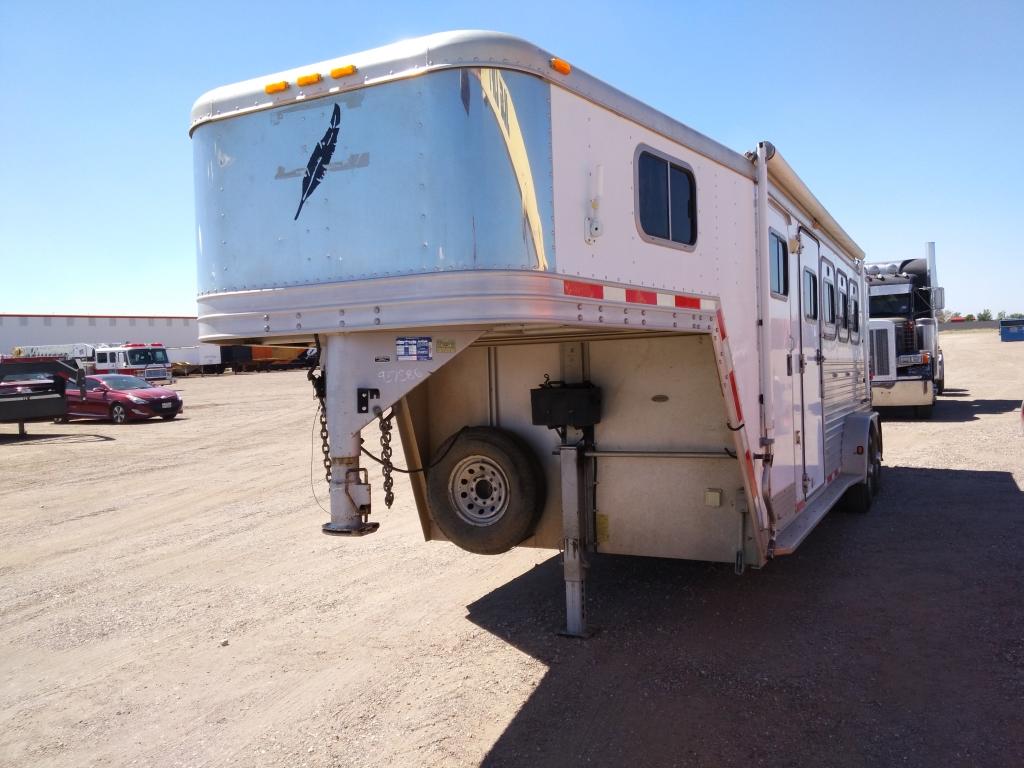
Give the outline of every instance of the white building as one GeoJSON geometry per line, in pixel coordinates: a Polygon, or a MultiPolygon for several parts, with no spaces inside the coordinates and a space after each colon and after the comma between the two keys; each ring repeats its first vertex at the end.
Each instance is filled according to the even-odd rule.
{"type": "Polygon", "coordinates": [[[80,342],[111,344],[125,342],[161,343],[166,346],[190,346],[198,343],[196,317],[190,316],[63,315],[37,314],[0,314],[0,354],[8,355],[18,346],[53,344],[68,344],[80,342]]]}

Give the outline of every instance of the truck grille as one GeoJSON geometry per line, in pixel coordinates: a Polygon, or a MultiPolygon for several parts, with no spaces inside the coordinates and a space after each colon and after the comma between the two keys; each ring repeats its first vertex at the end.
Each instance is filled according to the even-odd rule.
{"type": "Polygon", "coordinates": [[[895,331],[895,345],[897,355],[913,353],[917,351],[917,347],[915,334],[911,332],[909,334],[905,324],[901,322],[894,323],[895,331]]]}
{"type": "Polygon", "coordinates": [[[150,368],[145,370],[144,375],[144,379],[167,379],[167,371],[163,368],[150,368]]]}
{"type": "MultiPolygon", "coordinates": [[[[889,347],[889,328],[871,329],[871,360],[873,373],[877,376],[890,376],[892,369],[891,362],[888,355],[889,347]]],[[[897,326],[897,333],[899,333],[899,326],[897,326]]]]}

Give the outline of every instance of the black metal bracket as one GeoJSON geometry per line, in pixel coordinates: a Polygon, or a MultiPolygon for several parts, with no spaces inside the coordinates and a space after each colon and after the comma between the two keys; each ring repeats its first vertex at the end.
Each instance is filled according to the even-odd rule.
{"type": "Polygon", "coordinates": [[[370,410],[369,401],[372,399],[376,400],[380,398],[380,390],[373,388],[357,388],[357,413],[368,413],[370,410]]]}

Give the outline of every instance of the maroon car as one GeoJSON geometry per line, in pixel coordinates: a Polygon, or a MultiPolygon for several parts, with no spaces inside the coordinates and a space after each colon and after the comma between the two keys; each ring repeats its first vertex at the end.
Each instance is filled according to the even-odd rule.
{"type": "Polygon", "coordinates": [[[79,418],[109,419],[118,425],[128,421],[160,417],[166,420],[174,419],[182,410],[184,404],[176,391],[167,388],[157,387],[138,377],[119,374],[90,375],[85,378],[85,396],[81,396],[77,390],[69,389],[66,395],[68,417],[79,418]]]}

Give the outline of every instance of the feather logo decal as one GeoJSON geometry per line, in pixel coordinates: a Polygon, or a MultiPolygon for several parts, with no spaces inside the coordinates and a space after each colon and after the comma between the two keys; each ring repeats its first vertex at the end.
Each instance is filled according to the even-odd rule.
{"type": "Polygon", "coordinates": [[[304,204],[319,185],[323,178],[334,153],[339,133],[340,119],[340,105],[335,104],[328,129],[313,151],[308,161],[302,183],[302,192],[298,208],[295,215],[294,220],[298,219],[304,204]]]}

